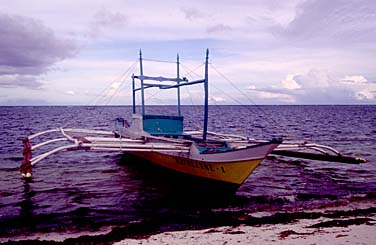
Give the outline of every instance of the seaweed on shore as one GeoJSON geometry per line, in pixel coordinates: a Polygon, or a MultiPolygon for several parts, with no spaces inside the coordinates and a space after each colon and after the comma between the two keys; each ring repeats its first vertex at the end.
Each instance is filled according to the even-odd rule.
{"type": "Polygon", "coordinates": [[[356,218],[352,219],[348,219],[342,220],[337,219],[328,221],[322,222],[309,226],[308,228],[315,228],[334,227],[347,227],[351,225],[360,225],[362,224],[371,225],[373,224],[369,222],[375,221],[374,219],[366,218],[356,218]]]}
{"type": "MultiPolygon", "coordinates": [[[[332,220],[319,223],[306,228],[337,227],[345,227],[351,225],[367,224],[372,225],[373,219],[358,216],[367,216],[372,214],[376,214],[376,208],[373,207],[365,209],[360,209],[344,211],[324,212],[315,212],[277,213],[273,215],[264,217],[253,217],[250,215],[246,215],[242,212],[220,211],[221,212],[211,210],[194,215],[183,215],[179,213],[164,214],[162,217],[158,215],[138,223],[133,223],[120,227],[113,228],[109,233],[95,236],[85,235],[75,238],[70,238],[66,239],[62,242],[47,241],[29,240],[14,242],[14,241],[8,243],[12,244],[103,244],[110,244],[128,238],[134,238],[136,239],[147,238],[152,235],[164,232],[192,229],[193,230],[204,229],[223,226],[237,226],[241,225],[256,226],[260,226],[266,224],[286,224],[294,222],[301,219],[317,219],[322,217],[334,219],[332,220]],[[345,219],[349,217],[358,217],[351,219],[345,219]]],[[[290,232],[282,235],[289,235],[294,234],[290,232]]]]}

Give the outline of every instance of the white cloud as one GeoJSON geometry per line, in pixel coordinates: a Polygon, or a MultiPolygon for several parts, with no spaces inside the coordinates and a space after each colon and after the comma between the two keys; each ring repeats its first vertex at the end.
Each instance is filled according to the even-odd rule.
{"type": "MultiPolygon", "coordinates": [[[[298,85],[297,91],[291,93],[296,99],[297,103],[326,103],[343,104],[365,102],[376,103],[376,83],[370,82],[362,75],[346,75],[343,79],[325,70],[313,69],[305,74],[300,74],[290,77],[289,81],[295,81],[294,86],[298,85]]],[[[285,93],[290,94],[290,84],[286,87],[286,79],[281,82],[281,88],[286,89],[285,93]]]]}
{"type": "Polygon", "coordinates": [[[264,99],[272,100],[276,101],[273,103],[281,103],[279,102],[286,103],[295,103],[296,101],[294,97],[288,94],[279,93],[271,92],[260,91],[256,91],[256,94],[257,98],[264,99]]]}
{"type": "Polygon", "coordinates": [[[225,98],[217,96],[210,96],[209,99],[209,101],[216,103],[223,102],[227,101],[226,100],[225,98]]]}
{"type": "Polygon", "coordinates": [[[368,82],[366,78],[364,76],[358,75],[353,75],[351,76],[346,76],[342,79],[340,79],[344,82],[359,83],[366,83],[368,82]]]}
{"type": "Polygon", "coordinates": [[[250,87],[249,85],[247,89],[252,90],[256,90],[256,86],[254,85],[250,85],[250,87]]]}
{"type": "Polygon", "coordinates": [[[261,88],[257,88],[253,85],[248,86],[248,90],[253,100],[258,100],[263,103],[282,104],[288,103],[289,104],[345,104],[376,103],[376,83],[370,82],[362,75],[347,75],[342,78],[326,70],[312,69],[306,73],[298,74],[290,74],[277,85],[272,85],[261,88]]]}
{"type": "Polygon", "coordinates": [[[282,88],[288,89],[291,90],[300,89],[302,87],[298,82],[294,80],[295,75],[291,74],[288,74],[285,79],[281,82],[282,86],[282,88]]]}
{"type": "Polygon", "coordinates": [[[342,86],[343,86],[350,89],[354,92],[355,96],[358,101],[364,101],[375,102],[376,100],[376,83],[369,82],[364,76],[360,75],[353,75],[351,76],[346,76],[342,79],[341,80],[342,86]]]}
{"type": "Polygon", "coordinates": [[[291,104],[296,102],[296,99],[291,95],[284,93],[278,92],[266,91],[255,89],[255,87],[253,86],[249,86],[248,89],[247,93],[250,92],[250,98],[251,96],[253,101],[257,99],[267,104],[279,104],[281,103],[286,104],[291,104]]]}
{"type": "Polygon", "coordinates": [[[356,98],[361,101],[373,101],[375,99],[376,91],[374,91],[362,90],[364,91],[360,91],[356,93],[356,98]]]}
{"type": "Polygon", "coordinates": [[[118,81],[114,82],[111,84],[111,88],[114,89],[118,89],[122,83],[118,81]]]}
{"type": "Polygon", "coordinates": [[[297,84],[305,89],[314,88],[327,88],[331,86],[335,83],[334,79],[331,77],[327,70],[317,69],[311,69],[308,73],[299,75],[296,75],[292,78],[295,80],[297,84]]]}

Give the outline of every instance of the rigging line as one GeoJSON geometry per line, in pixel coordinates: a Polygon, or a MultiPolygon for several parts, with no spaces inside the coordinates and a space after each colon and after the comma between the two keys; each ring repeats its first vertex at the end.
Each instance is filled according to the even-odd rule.
{"type": "Polygon", "coordinates": [[[109,98],[107,102],[105,104],[106,106],[110,104],[112,100],[115,96],[116,95],[117,95],[120,90],[121,87],[122,89],[125,83],[123,79],[123,82],[115,89],[113,93],[109,98]]]}
{"type": "MultiPolygon", "coordinates": [[[[104,93],[103,95],[103,99],[102,101],[105,106],[111,103],[111,102],[113,98],[124,85],[127,77],[129,77],[129,73],[131,73],[134,69],[134,67],[137,63],[137,61],[131,65],[121,76],[118,80],[120,82],[119,86],[113,90],[112,94],[108,94],[104,93]]],[[[111,91],[109,88],[108,93],[112,92],[111,91]]],[[[115,82],[114,81],[111,85],[115,84],[115,82]]]]}
{"type": "MultiPolygon", "coordinates": [[[[162,92],[162,90],[157,90],[157,91],[146,98],[145,97],[145,101],[147,101],[153,98],[158,94],[162,92]]],[[[149,59],[144,59],[143,57],[143,60],[158,62],[172,63],[176,63],[177,62],[165,61],[161,60],[149,59]]],[[[204,64],[199,64],[201,65],[196,68],[195,69],[195,70],[199,68],[199,67],[203,65],[204,64]]],[[[178,63],[182,66],[183,67],[182,63],[178,63]]],[[[138,105],[140,105],[139,103],[138,105]]]]}
{"type": "MultiPolygon", "coordinates": [[[[151,99],[153,98],[158,94],[162,92],[162,90],[158,89],[155,93],[151,95],[144,99],[144,101],[146,102],[151,99]]],[[[142,101],[138,100],[137,106],[141,106],[141,102],[142,101]]],[[[147,106],[146,103],[145,102],[145,104],[145,111],[147,106]]],[[[161,99],[160,101],[162,102],[161,99]]]]}
{"type": "MultiPolygon", "coordinates": [[[[100,97],[105,97],[105,91],[115,82],[117,78],[115,79],[113,79],[113,81],[101,91],[99,95],[92,100],[88,105],[92,104],[94,101],[98,99],[98,101],[97,102],[99,101],[100,97]]],[[[137,64],[138,60],[136,60],[132,65],[128,67],[128,68],[125,72],[124,71],[120,77],[121,80],[128,72],[133,70],[135,65],[137,64]]],[[[65,127],[71,123],[75,117],[72,113],[71,119],[67,121],[60,127],[65,127]]],[[[101,111],[98,113],[100,114],[103,112],[104,108],[101,108],[101,111]]],[[[99,105],[96,103],[92,105],[95,106],[99,105]]]]}
{"type": "Polygon", "coordinates": [[[115,79],[107,86],[100,92],[99,96],[96,97],[92,102],[96,101],[96,103],[94,103],[94,106],[99,104],[101,100],[104,101],[106,97],[107,96],[105,92],[116,82],[120,80],[120,81],[123,80],[126,75],[131,71],[133,71],[135,66],[138,62],[138,60],[137,60],[130,66],[129,66],[127,70],[122,73],[122,75],[115,79]]]}
{"type": "Polygon", "coordinates": [[[192,72],[193,73],[197,76],[200,77],[202,77],[202,75],[197,74],[195,71],[199,68],[203,66],[204,66],[205,63],[202,63],[192,70],[187,67],[181,63],[179,64],[183,67],[182,68],[188,71],[189,72],[185,74],[185,76],[189,76],[192,72]]]}
{"type": "MultiPolygon", "coordinates": [[[[193,105],[193,100],[189,89],[188,87],[190,86],[183,86],[183,88],[186,92],[187,91],[189,99],[190,99],[191,105],[193,105]]],[[[185,73],[185,77],[190,76],[188,77],[192,78],[189,73],[185,73]]],[[[182,65],[182,71],[186,69],[185,68],[184,69],[182,65]]],[[[181,63],[180,64],[181,66],[181,63]]]]}
{"type": "Polygon", "coordinates": [[[184,89],[187,91],[189,99],[190,99],[191,105],[194,105],[192,97],[189,89],[188,86],[184,86],[184,89]]]}
{"type": "Polygon", "coordinates": [[[283,127],[281,127],[279,123],[275,120],[264,110],[258,105],[254,102],[253,101],[247,94],[242,91],[229,79],[222,73],[217,69],[210,63],[210,66],[223,78],[228,82],[240,93],[249,100],[252,104],[256,106],[256,108],[264,114],[268,119],[272,120],[272,122],[276,125],[278,125],[287,136],[291,136],[290,135],[283,127]]]}
{"type": "MultiPolygon", "coordinates": [[[[125,84],[125,81],[127,77],[130,77],[130,73],[135,70],[135,65],[136,65],[138,61],[136,61],[119,77],[121,78],[117,80],[121,83],[120,84],[115,90],[115,93],[117,93],[117,92],[120,88],[121,87],[125,84]]],[[[103,101],[105,105],[107,105],[111,102],[112,98],[115,94],[112,95],[107,103],[104,101],[107,95],[105,92],[103,95],[103,101]]],[[[114,81],[111,85],[115,83],[114,81]]],[[[108,92],[110,92],[109,90],[108,92]]]]}
{"type": "MultiPolygon", "coordinates": [[[[132,69],[128,69],[126,73],[125,72],[121,78],[120,83],[120,84],[114,91],[112,95],[110,97],[107,103],[104,104],[106,105],[110,104],[112,100],[115,96],[119,92],[121,88],[123,88],[126,83],[124,82],[126,81],[125,77],[129,77],[129,73],[130,73],[134,70],[132,69]]],[[[135,64],[138,62],[133,63],[135,64]]]]}
{"type": "MultiPolygon", "coordinates": [[[[137,60],[136,62],[132,64],[132,66],[127,69],[122,75],[119,80],[120,84],[117,88],[116,87],[112,94],[104,105],[100,109],[99,114],[103,114],[104,109],[105,111],[105,106],[108,106],[112,101],[112,100],[124,86],[126,83],[126,78],[130,76],[130,72],[131,74],[134,70],[134,68],[137,63],[137,60]]],[[[120,146],[120,150],[122,149],[121,142],[121,135],[119,141],[120,146]]]]}
{"type": "Polygon", "coordinates": [[[211,67],[223,78],[228,82],[230,83],[233,88],[234,88],[245,97],[249,100],[252,104],[257,106],[255,102],[250,98],[249,97],[249,96],[242,91],[229,79],[217,69],[213,66],[215,65],[210,64],[211,67]]]}
{"type": "Polygon", "coordinates": [[[117,81],[123,79],[123,77],[130,71],[128,70],[133,70],[135,65],[136,65],[138,61],[135,61],[132,65],[128,67],[128,68],[124,73],[123,71],[122,75],[114,79],[103,89],[101,91],[97,96],[92,99],[88,105],[92,105],[95,106],[100,104],[100,102],[104,100],[106,96],[106,93],[105,93],[112,85],[113,84],[117,81]]]}
{"type": "Polygon", "coordinates": [[[176,63],[176,61],[169,61],[165,60],[151,59],[142,58],[143,61],[159,62],[164,63],[176,63]]]}
{"type": "Polygon", "coordinates": [[[110,104],[115,95],[117,95],[121,88],[122,89],[126,83],[126,80],[129,76],[130,78],[130,72],[131,74],[135,67],[135,66],[137,63],[137,61],[124,73],[123,74],[120,80],[119,79],[120,85],[116,88],[114,89],[112,95],[111,94],[107,102],[103,103],[106,105],[110,104]]]}
{"type": "Polygon", "coordinates": [[[108,92],[109,94],[105,97],[103,98],[108,100],[106,102],[104,99],[103,103],[105,106],[109,105],[114,97],[118,92],[122,87],[123,89],[123,87],[125,83],[125,79],[123,77],[119,82],[121,83],[116,87],[111,90],[113,91],[109,90],[108,92]],[[110,93],[111,91],[112,93],[111,95],[110,93]]]}
{"type": "MultiPolygon", "coordinates": [[[[193,76],[192,78],[191,73],[195,73],[196,76],[200,77],[200,75],[199,75],[193,71],[188,68],[184,66],[181,67],[185,70],[189,70],[191,72],[188,72],[184,75],[187,76],[191,79],[193,80],[193,76]]],[[[202,83],[201,85],[200,83],[198,87],[200,87],[201,91],[204,91],[202,83]]],[[[193,70],[196,70],[200,67],[204,65],[202,64],[200,65],[193,70]]]]}
{"type": "Polygon", "coordinates": [[[234,97],[228,94],[218,87],[214,86],[216,85],[210,84],[210,86],[216,89],[221,92],[221,93],[225,95],[237,103],[241,106],[245,108],[247,108],[252,112],[247,106],[241,103],[241,101],[240,101],[234,97]]]}
{"type": "MultiPolygon", "coordinates": [[[[230,95],[229,95],[221,89],[217,87],[212,83],[211,82],[209,86],[214,88],[216,89],[226,96],[227,96],[232,100],[236,102],[241,106],[252,112],[250,108],[244,105],[238,100],[230,95]]],[[[181,66],[184,67],[184,70],[190,70],[190,72],[185,74],[191,78],[193,77],[189,74],[193,73],[197,76],[199,76],[199,75],[185,66],[181,66]]],[[[198,84],[201,86],[197,86],[202,90],[200,91],[204,91],[202,84],[198,84]]],[[[204,65],[202,64],[200,65],[193,70],[196,70],[202,66],[204,65]]],[[[214,101],[215,105],[217,105],[217,103],[218,102],[214,101]]],[[[261,128],[262,131],[266,130],[262,128],[261,128]]],[[[193,106],[193,102],[191,98],[191,100],[193,106]]],[[[187,88],[188,90],[188,87],[187,88]]]]}
{"type": "MultiPolygon", "coordinates": [[[[191,105],[194,105],[191,93],[189,89],[189,86],[183,86],[183,88],[186,92],[187,91],[189,99],[190,99],[191,105]]],[[[190,76],[191,77],[190,75],[186,73],[186,76],[190,76]]]]}
{"type": "Polygon", "coordinates": [[[156,95],[162,92],[162,90],[158,90],[153,94],[151,95],[146,98],[145,97],[145,101],[147,101],[151,99],[156,95]]]}
{"type": "MultiPolygon", "coordinates": [[[[185,66],[181,64],[181,65],[184,70],[188,70],[188,73],[186,73],[186,76],[189,76],[192,80],[193,78],[193,76],[192,78],[191,73],[195,74],[196,76],[200,78],[201,77],[203,76],[198,74],[195,71],[199,68],[205,65],[205,63],[201,63],[201,64],[197,66],[197,67],[192,70],[185,66]]],[[[198,86],[203,93],[204,91],[203,84],[199,84],[198,86]]]]}
{"type": "MultiPolygon", "coordinates": [[[[250,112],[253,113],[252,109],[249,108],[249,106],[242,104],[243,103],[234,97],[225,92],[221,89],[220,88],[215,86],[216,85],[211,84],[210,86],[217,90],[235,102],[239,104],[238,105],[244,108],[250,112]]],[[[262,132],[266,132],[266,131],[262,126],[260,129],[262,132]]]]}

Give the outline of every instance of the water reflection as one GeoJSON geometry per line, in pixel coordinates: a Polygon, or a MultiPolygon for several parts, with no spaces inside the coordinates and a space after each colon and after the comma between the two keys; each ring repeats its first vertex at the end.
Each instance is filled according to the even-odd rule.
{"type": "Polygon", "coordinates": [[[20,212],[20,217],[19,217],[23,223],[29,226],[33,224],[33,220],[35,207],[34,203],[32,199],[36,194],[37,193],[33,191],[31,186],[32,180],[24,180],[23,186],[23,190],[22,201],[17,204],[21,207],[20,212]]]}
{"type": "Polygon", "coordinates": [[[129,175],[127,179],[133,181],[138,180],[138,185],[137,190],[132,189],[138,193],[138,200],[143,200],[142,207],[152,207],[156,209],[169,207],[172,208],[214,208],[228,205],[235,202],[239,201],[240,197],[235,195],[236,189],[232,186],[212,182],[183,174],[180,174],[154,165],[147,161],[138,158],[128,154],[124,154],[117,164],[126,168],[129,175]]]}

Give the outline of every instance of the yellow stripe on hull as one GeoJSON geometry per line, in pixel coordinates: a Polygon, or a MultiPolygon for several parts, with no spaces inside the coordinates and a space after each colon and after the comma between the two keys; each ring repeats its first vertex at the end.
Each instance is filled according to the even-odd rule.
{"type": "Polygon", "coordinates": [[[176,171],[195,176],[241,185],[258,165],[263,159],[258,159],[246,160],[230,162],[221,162],[217,163],[200,161],[182,157],[156,152],[132,152],[132,154],[149,161],[160,166],[176,171]]]}

